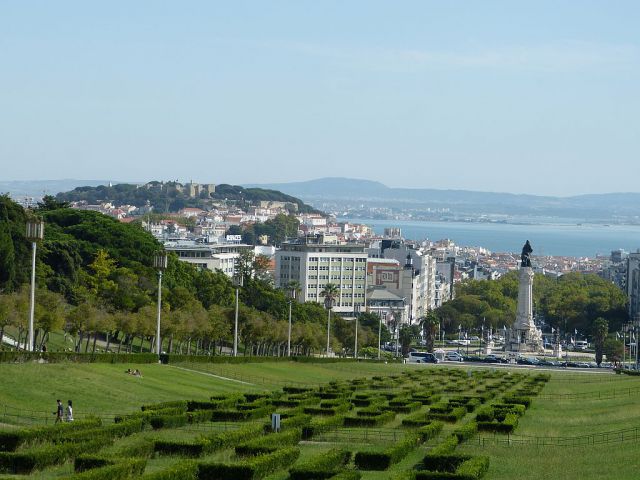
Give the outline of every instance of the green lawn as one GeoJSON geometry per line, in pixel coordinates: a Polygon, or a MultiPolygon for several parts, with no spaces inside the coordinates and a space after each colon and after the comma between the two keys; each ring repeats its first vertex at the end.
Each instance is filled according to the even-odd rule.
{"type": "MultiPolygon", "coordinates": [[[[206,400],[215,393],[280,390],[283,385],[316,385],[338,380],[391,375],[404,371],[423,370],[427,381],[430,372],[448,367],[366,363],[318,364],[286,362],[231,365],[215,364],[142,365],[80,364],[0,364],[0,423],[51,422],[56,398],[73,399],[78,419],[87,413],[116,414],[138,410],[141,404],[180,399],[206,400]],[[130,376],[123,372],[128,368],[139,368],[143,374],[142,378],[130,376]],[[26,410],[40,413],[40,417],[29,420],[26,410]],[[22,419],[16,422],[11,413],[21,414],[22,419]]],[[[493,442],[494,434],[483,433],[458,447],[458,452],[490,456],[490,470],[485,478],[493,480],[519,479],[640,479],[640,458],[637,454],[640,438],[640,378],[600,373],[562,372],[553,372],[550,380],[521,419],[510,444],[493,442]],[[518,444],[518,440],[539,438],[576,437],[638,427],[638,438],[619,442],[613,435],[609,443],[574,446],[541,446],[518,444]]],[[[350,449],[385,448],[380,439],[339,438],[328,434],[300,444],[302,459],[337,445],[350,449]]],[[[381,480],[391,478],[395,473],[412,469],[430,448],[453,429],[455,425],[447,424],[440,437],[420,446],[386,472],[363,471],[363,480],[381,480]]],[[[201,424],[155,432],[147,431],[134,437],[158,437],[188,440],[196,438],[201,432],[221,427],[214,424],[201,424]]],[[[35,474],[33,478],[52,478],[72,472],[71,464],[67,464],[35,474]]],[[[147,471],[161,470],[176,459],[155,456],[149,460],[147,471]]],[[[406,432],[400,425],[403,414],[398,414],[396,419],[380,428],[386,431],[406,432]]],[[[229,459],[233,455],[229,449],[212,454],[211,460],[229,459]]],[[[125,438],[116,442],[113,449],[124,449],[135,438],[125,438]]],[[[286,480],[286,471],[270,475],[267,480],[286,480]]],[[[455,382],[465,385],[468,376],[462,375],[455,382]]],[[[473,419],[475,414],[470,413],[461,422],[473,419]]],[[[409,380],[403,388],[412,387],[409,380]]]]}
{"type": "MultiPolygon", "coordinates": [[[[513,437],[516,441],[527,437],[576,437],[637,427],[637,438],[627,434],[626,441],[612,435],[609,443],[573,446],[549,446],[490,444],[480,446],[477,439],[459,449],[466,453],[488,455],[492,458],[487,478],[494,480],[513,479],[528,480],[578,478],[582,480],[621,479],[640,479],[640,458],[637,453],[640,445],[640,380],[636,377],[585,374],[581,375],[556,373],[520,421],[513,437]]],[[[563,443],[588,441],[573,438],[563,443]]],[[[483,433],[483,438],[492,436],[483,433]]]]}

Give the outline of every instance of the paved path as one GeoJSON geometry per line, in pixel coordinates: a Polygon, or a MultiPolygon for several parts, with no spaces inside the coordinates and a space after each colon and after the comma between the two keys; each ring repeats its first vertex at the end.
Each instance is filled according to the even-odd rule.
{"type": "Polygon", "coordinates": [[[166,365],[169,367],[203,375],[208,376],[227,381],[235,382],[241,384],[255,386],[255,384],[227,377],[225,377],[209,373],[196,370],[170,365],[166,365]]]}

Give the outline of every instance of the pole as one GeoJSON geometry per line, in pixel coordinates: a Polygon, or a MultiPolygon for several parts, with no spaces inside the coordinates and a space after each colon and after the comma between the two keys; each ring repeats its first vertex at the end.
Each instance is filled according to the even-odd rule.
{"type": "Polygon", "coordinates": [[[237,358],[238,340],[238,325],[239,303],[239,287],[236,287],[235,310],[234,333],[233,356],[237,358]]]}
{"type": "Polygon", "coordinates": [[[289,358],[291,355],[291,341],[292,319],[292,300],[289,300],[289,304],[288,331],[287,355],[289,358]]]}
{"type": "Polygon", "coordinates": [[[330,325],[331,311],[331,307],[329,307],[328,310],[328,314],[327,333],[326,354],[327,358],[329,356],[330,342],[330,325]]]}
{"type": "Polygon", "coordinates": [[[381,331],[382,321],[382,317],[383,316],[379,315],[379,322],[378,341],[378,360],[380,360],[381,356],[381,331]]]}
{"type": "Polygon", "coordinates": [[[162,300],[161,296],[162,280],[162,270],[158,270],[158,292],[157,313],[157,317],[156,340],[156,352],[160,361],[161,349],[161,339],[160,335],[161,315],[161,304],[162,300]]]}
{"type": "Polygon", "coordinates": [[[355,321],[355,337],[354,354],[354,358],[357,359],[358,357],[358,316],[356,316],[355,321]]]}
{"type": "Polygon", "coordinates": [[[34,351],[34,323],[35,301],[35,279],[36,257],[36,251],[37,245],[34,240],[32,243],[32,269],[31,276],[30,309],[29,323],[28,342],[27,351],[34,351]]]}

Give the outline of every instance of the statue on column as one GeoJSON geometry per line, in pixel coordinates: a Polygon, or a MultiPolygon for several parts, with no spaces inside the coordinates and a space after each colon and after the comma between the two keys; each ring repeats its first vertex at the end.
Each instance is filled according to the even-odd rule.
{"type": "Polygon", "coordinates": [[[531,264],[530,255],[533,251],[533,250],[528,239],[523,247],[521,255],[521,267],[531,267],[531,264]]]}

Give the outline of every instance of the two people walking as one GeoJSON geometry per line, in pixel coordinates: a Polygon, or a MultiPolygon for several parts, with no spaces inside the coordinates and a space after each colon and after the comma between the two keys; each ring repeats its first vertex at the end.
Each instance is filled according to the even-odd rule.
{"type": "Polygon", "coordinates": [[[57,406],[55,414],[56,416],[55,424],[65,421],[66,422],[70,422],[74,421],[73,414],[73,408],[72,401],[68,399],[68,403],[65,412],[62,402],[58,398],[57,402],[57,406]]]}

